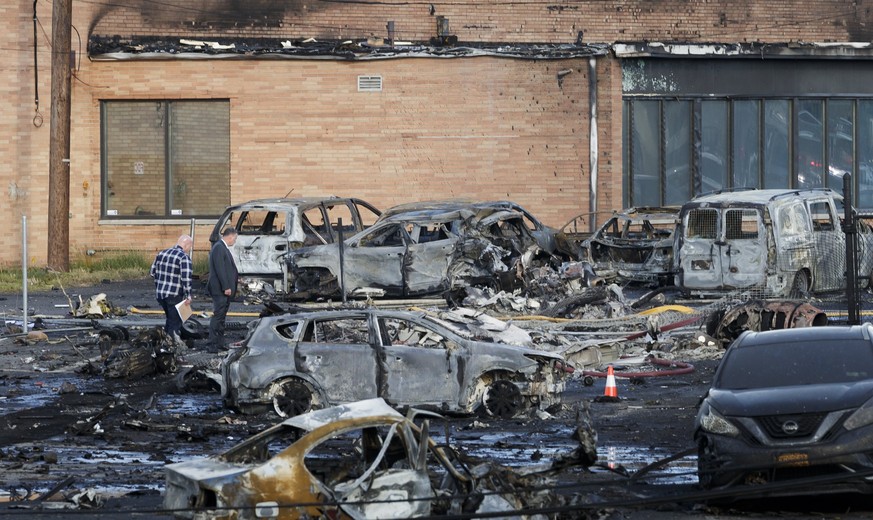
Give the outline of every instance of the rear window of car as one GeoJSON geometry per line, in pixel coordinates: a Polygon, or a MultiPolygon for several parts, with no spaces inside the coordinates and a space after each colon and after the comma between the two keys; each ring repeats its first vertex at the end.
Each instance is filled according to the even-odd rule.
{"type": "Polygon", "coordinates": [[[763,344],[734,349],[724,358],[716,388],[733,390],[821,384],[848,383],[873,378],[873,348],[867,340],[841,340],[831,342],[815,341],[763,344]]]}

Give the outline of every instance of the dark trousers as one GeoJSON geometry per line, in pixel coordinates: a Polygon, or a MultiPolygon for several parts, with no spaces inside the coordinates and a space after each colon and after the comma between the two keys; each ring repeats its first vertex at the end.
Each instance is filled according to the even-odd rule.
{"type": "Polygon", "coordinates": [[[183,323],[178,311],[175,307],[175,305],[182,301],[183,297],[179,295],[163,298],[157,298],[157,300],[161,306],[166,316],[165,326],[165,330],[169,337],[173,338],[175,334],[180,336],[183,323]]]}
{"type": "Polygon", "coordinates": [[[224,334],[226,317],[230,304],[230,297],[223,294],[213,295],[212,294],[213,306],[213,313],[209,325],[209,338],[208,349],[212,351],[225,348],[224,334]]]}

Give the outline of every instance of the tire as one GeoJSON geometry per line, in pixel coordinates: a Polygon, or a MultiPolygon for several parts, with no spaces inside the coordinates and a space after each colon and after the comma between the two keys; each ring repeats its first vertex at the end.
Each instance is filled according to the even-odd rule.
{"type": "Polygon", "coordinates": [[[523,405],[523,397],[517,386],[510,381],[506,380],[496,380],[487,387],[482,397],[483,407],[488,415],[505,419],[513,418],[521,410],[523,405]]]}
{"type": "Polygon", "coordinates": [[[311,386],[302,380],[298,379],[287,379],[273,383],[269,391],[273,405],[273,409],[278,416],[285,418],[291,417],[305,413],[317,408],[319,403],[311,386]]]}
{"type": "Polygon", "coordinates": [[[796,273],[789,292],[789,298],[794,299],[803,299],[807,297],[809,293],[809,276],[805,270],[801,270],[796,273]]]}

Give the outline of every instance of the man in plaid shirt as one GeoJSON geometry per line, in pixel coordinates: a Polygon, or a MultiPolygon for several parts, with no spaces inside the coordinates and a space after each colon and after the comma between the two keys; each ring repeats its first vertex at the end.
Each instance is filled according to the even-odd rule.
{"type": "Polygon", "coordinates": [[[181,343],[180,333],[183,323],[180,315],[175,306],[185,299],[189,305],[191,300],[192,276],[192,265],[190,255],[193,245],[192,236],[182,235],[174,247],[160,251],[157,255],[151,267],[150,272],[155,281],[156,291],[156,298],[164,311],[166,317],[165,330],[169,337],[181,343]]]}

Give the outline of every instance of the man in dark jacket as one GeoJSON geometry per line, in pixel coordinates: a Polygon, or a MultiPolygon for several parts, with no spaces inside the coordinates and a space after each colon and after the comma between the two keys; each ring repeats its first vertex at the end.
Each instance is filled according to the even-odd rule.
{"type": "Polygon", "coordinates": [[[230,248],[235,244],[238,234],[236,229],[232,227],[223,229],[221,239],[214,244],[209,255],[209,275],[207,289],[213,301],[213,314],[210,320],[209,329],[209,340],[207,348],[209,352],[216,352],[226,349],[224,338],[225,321],[231,300],[236,292],[238,277],[238,272],[230,248]]]}

